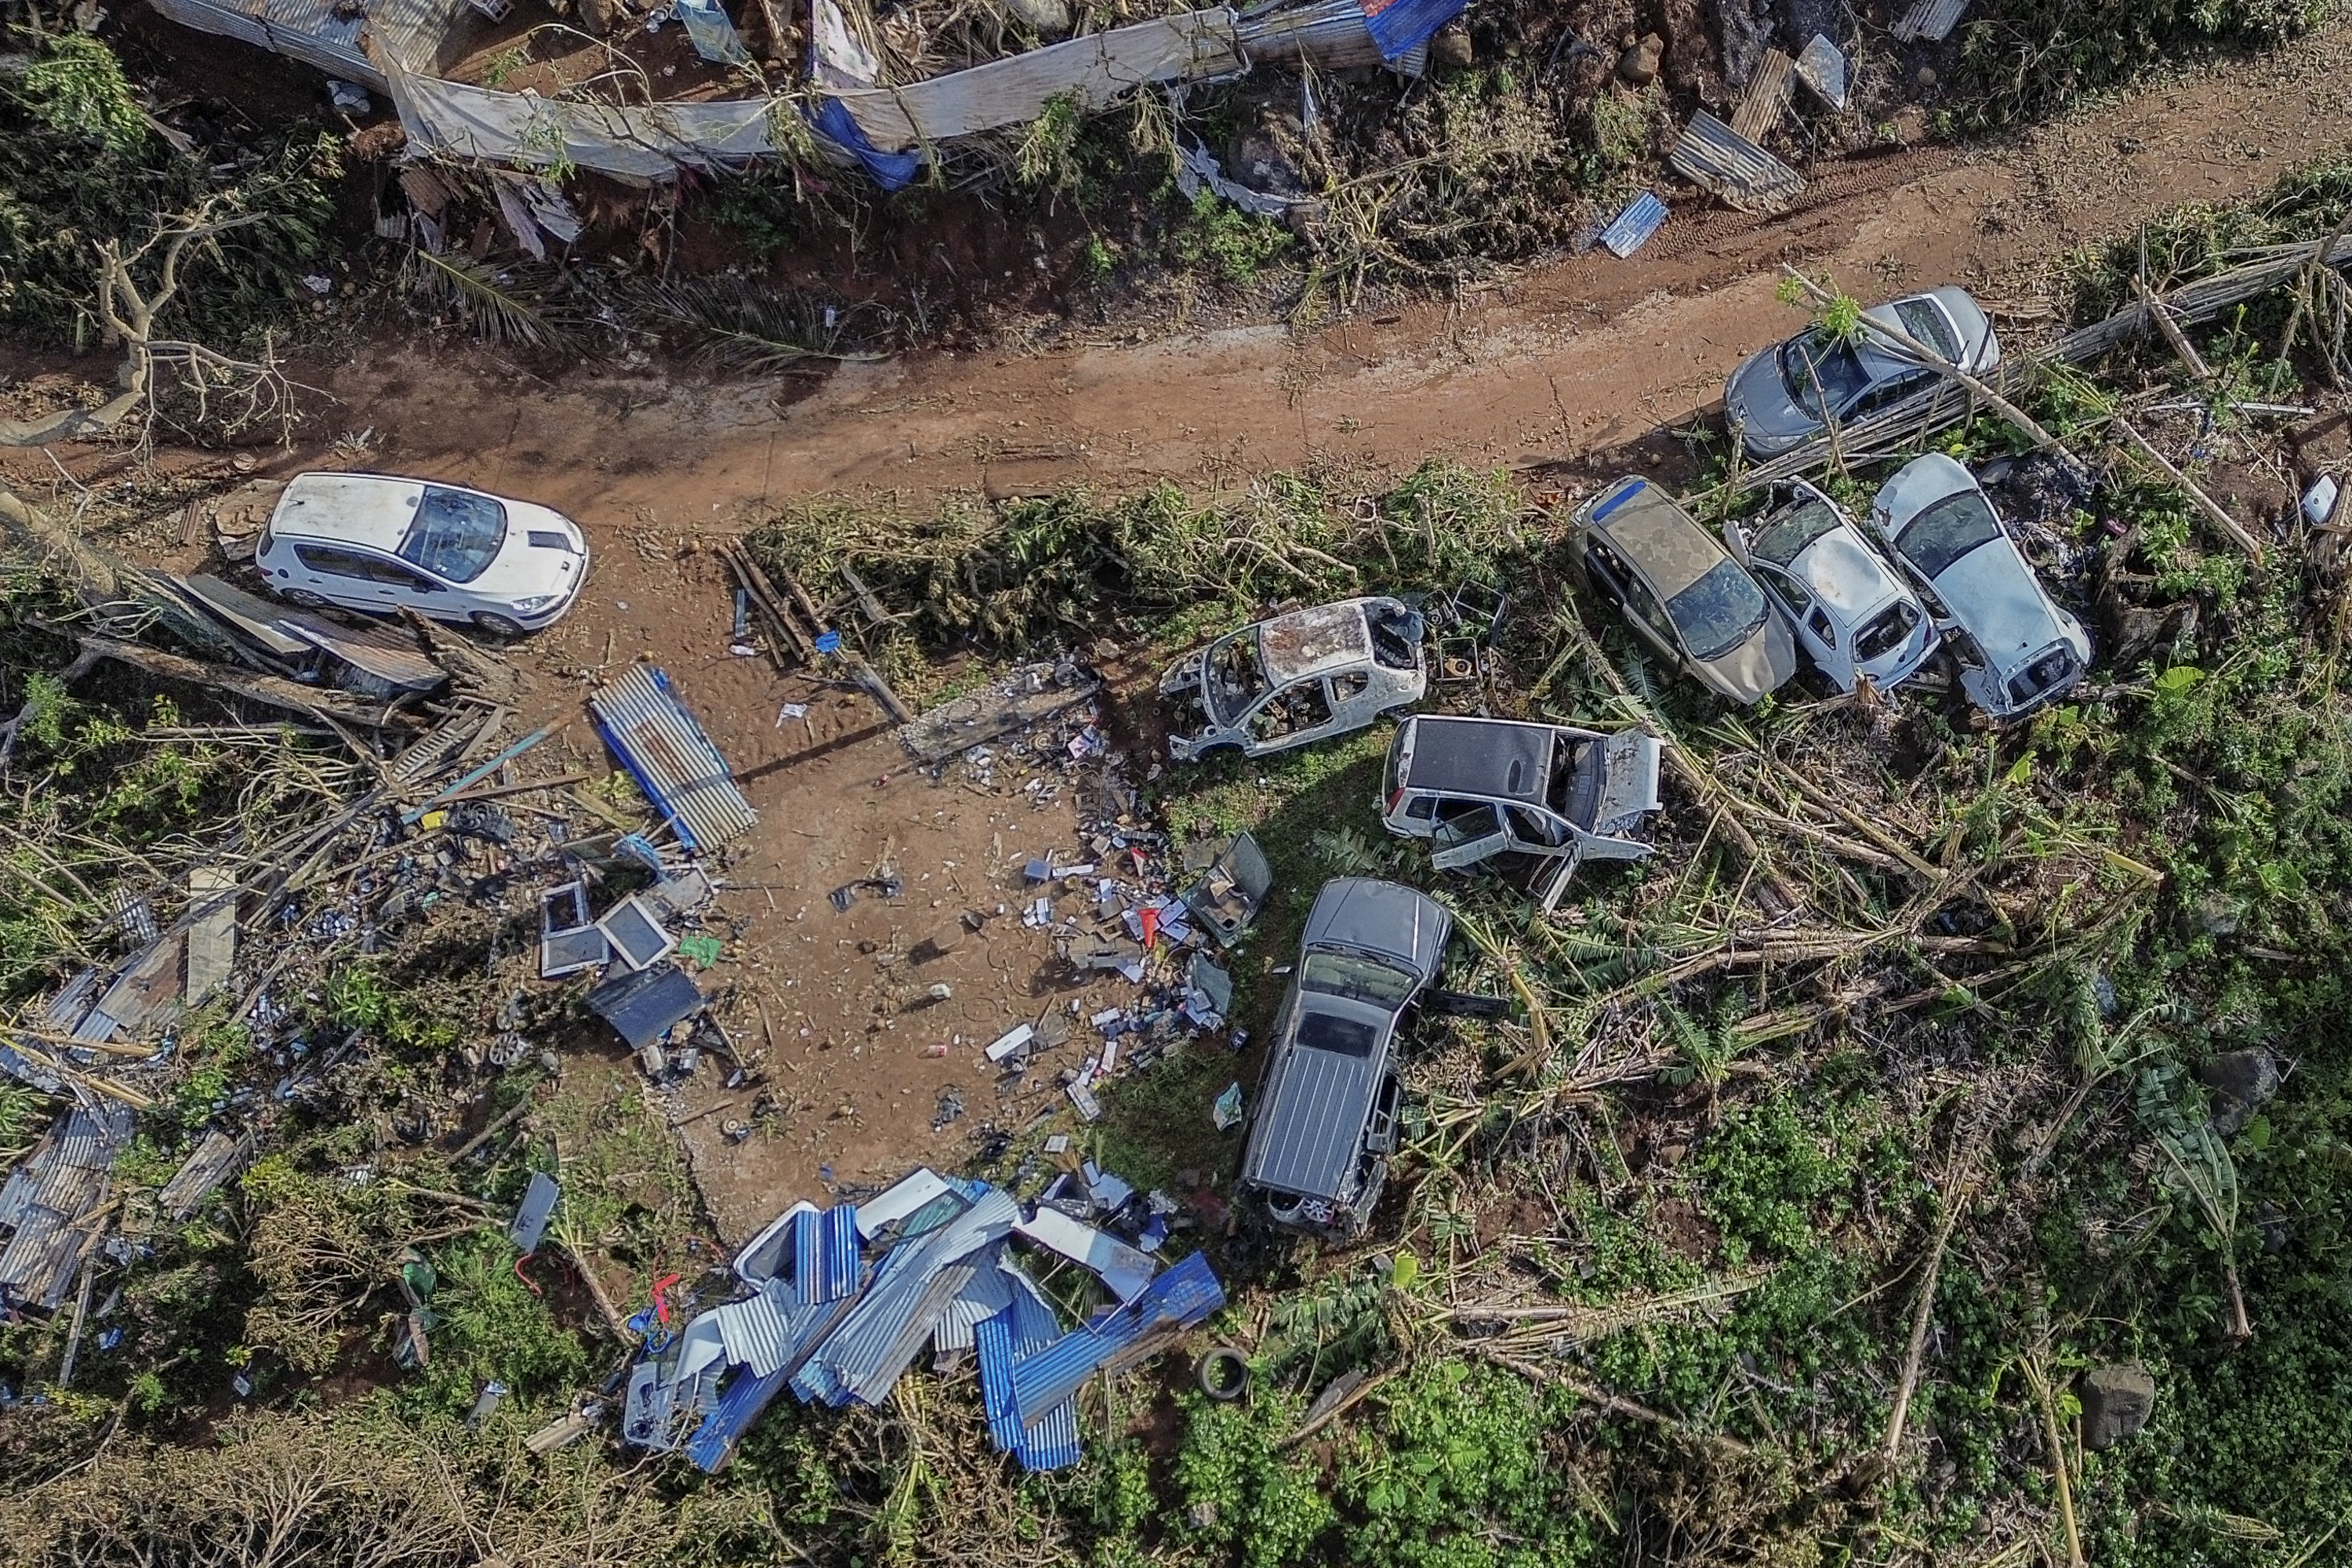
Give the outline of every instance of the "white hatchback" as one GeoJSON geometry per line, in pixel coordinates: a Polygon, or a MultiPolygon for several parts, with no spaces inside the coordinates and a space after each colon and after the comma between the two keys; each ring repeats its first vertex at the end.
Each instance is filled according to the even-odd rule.
{"type": "Polygon", "coordinates": [[[553,510],[451,485],[389,476],[318,472],[299,475],[288,484],[265,530],[255,560],[270,591],[293,603],[389,614],[405,606],[438,620],[477,626],[496,636],[517,637],[551,624],[570,609],[588,576],[589,551],[581,529],[553,510]]]}

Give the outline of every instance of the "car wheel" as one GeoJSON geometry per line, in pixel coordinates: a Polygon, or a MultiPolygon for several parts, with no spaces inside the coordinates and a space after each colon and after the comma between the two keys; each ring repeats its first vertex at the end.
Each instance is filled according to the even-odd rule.
{"type": "Polygon", "coordinates": [[[297,588],[282,590],[279,596],[289,603],[300,607],[311,609],[322,609],[330,607],[331,601],[320,595],[309,590],[297,588]]]}
{"type": "Polygon", "coordinates": [[[502,638],[519,638],[526,635],[528,629],[513,617],[493,612],[476,612],[471,618],[474,626],[485,633],[502,638]]]}

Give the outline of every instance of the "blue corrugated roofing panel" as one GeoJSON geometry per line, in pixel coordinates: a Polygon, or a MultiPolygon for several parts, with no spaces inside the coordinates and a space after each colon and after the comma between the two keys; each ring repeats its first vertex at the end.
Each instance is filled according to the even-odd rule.
{"type": "Polygon", "coordinates": [[[729,1384],[686,1446],[689,1458],[701,1469],[714,1474],[727,1464],[745,1432],[754,1424],[787,1381],[779,1370],[760,1377],[739,1372],[729,1384]]]}
{"type": "Polygon", "coordinates": [[[793,1229],[793,1286],[798,1300],[804,1304],[839,1301],[856,1293],[860,1277],[860,1244],[854,1205],[844,1204],[824,1211],[804,1212],[798,1216],[793,1229]]]}
{"type": "Polygon", "coordinates": [[[975,1326],[974,1336],[985,1412],[992,1440],[1000,1452],[1013,1452],[1019,1447],[1023,1431],[1013,1397],[1012,1366],[1018,1352],[1013,1327],[1014,1308],[1010,1307],[975,1326]]]}
{"type": "Polygon", "coordinates": [[[1083,1456],[1075,1398],[1066,1400],[1025,1431],[1017,1451],[1024,1470],[1034,1473],[1075,1466],[1083,1456]]]}
{"type": "Polygon", "coordinates": [[[1666,205],[1653,193],[1645,191],[1627,205],[1599,237],[1599,242],[1619,258],[1628,258],[1653,236],[1663,224],[1668,215],[1666,205]]]}
{"type": "Polygon", "coordinates": [[[654,666],[634,664],[590,700],[590,710],[601,733],[638,785],[669,822],[688,849],[714,847],[739,836],[755,824],[756,814],[735,784],[726,760],[675,694],[667,674],[654,666]]]}
{"type": "Polygon", "coordinates": [[[1465,8],[1466,0],[1362,0],[1366,24],[1384,60],[1393,64],[1430,39],[1465,8]]]}
{"type": "Polygon", "coordinates": [[[1119,1359],[1150,1333],[1171,1325],[1188,1326],[1202,1320],[1224,1302],[1224,1295],[1203,1254],[1194,1253],[1157,1277],[1134,1303],[1100,1316],[1094,1321],[1020,1359],[1013,1369],[1013,1398],[1025,1421],[1035,1420],[1028,1413],[1048,1411],[1074,1394],[1088,1375],[1119,1359]]]}

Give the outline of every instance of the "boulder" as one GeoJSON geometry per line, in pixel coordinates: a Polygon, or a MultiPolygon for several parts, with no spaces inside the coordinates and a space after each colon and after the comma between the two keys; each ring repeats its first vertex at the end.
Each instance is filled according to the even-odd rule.
{"type": "Polygon", "coordinates": [[[2212,1058],[2199,1069],[2199,1079],[2212,1091],[2212,1122],[2215,1131],[2226,1135],[2240,1131],[2277,1092],[2281,1080],[2276,1061],[2267,1050],[2257,1047],[2221,1053],[2212,1058]]]}
{"type": "Polygon", "coordinates": [[[1475,64],[1475,55],[1469,29],[1457,19],[1441,29],[1432,39],[1431,52],[1435,58],[1447,65],[1458,68],[1469,68],[1475,64]]]}
{"type": "Polygon", "coordinates": [[[1620,58],[1617,74],[1626,82],[1636,87],[1645,87],[1655,81],[1659,76],[1664,47],[1663,39],[1653,32],[1625,48],[1620,58]]]}
{"type": "Polygon", "coordinates": [[[2079,1384],[2084,1445],[2092,1450],[2103,1450],[2140,1431],[2151,1417],[2157,1391],[2153,1377],[2137,1362],[2097,1366],[2084,1373],[2079,1384]]]}
{"type": "Polygon", "coordinates": [[[1028,26],[1041,37],[1049,39],[1060,39],[1072,31],[1073,20],[1071,10],[1066,0],[1002,0],[1002,8],[1008,16],[1028,26]]]}

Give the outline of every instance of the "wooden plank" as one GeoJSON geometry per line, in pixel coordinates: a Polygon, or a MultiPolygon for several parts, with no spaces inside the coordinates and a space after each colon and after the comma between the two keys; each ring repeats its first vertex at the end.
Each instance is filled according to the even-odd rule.
{"type": "Polygon", "coordinates": [[[2189,500],[2196,510],[2238,543],[2259,567],[2264,560],[2264,546],[2231,516],[2127,422],[2118,416],[2113,425],[2138,452],[2164,474],[2189,500]]]}
{"type": "Polygon", "coordinates": [[[192,1005],[229,977],[234,968],[236,945],[237,882],[236,877],[215,866],[198,866],[191,868],[189,881],[192,908],[197,912],[188,932],[185,997],[192,1005]]]}
{"type": "Polygon", "coordinates": [[[2142,279],[2135,276],[2131,281],[2132,289],[2142,309],[2158,328],[2174,352],[2195,380],[2201,382],[2210,379],[2211,372],[2195,347],[2187,338],[2165,304],[2152,296],[2142,279]]]}

